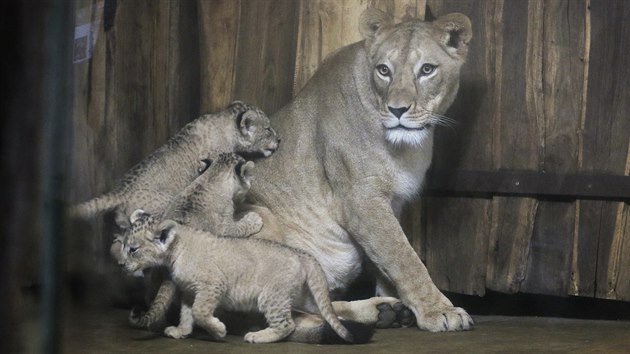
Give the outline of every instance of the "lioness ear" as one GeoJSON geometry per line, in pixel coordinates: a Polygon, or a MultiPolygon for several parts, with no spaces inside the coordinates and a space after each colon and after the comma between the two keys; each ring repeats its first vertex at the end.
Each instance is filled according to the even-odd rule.
{"type": "Polygon", "coordinates": [[[255,133],[256,129],[256,125],[254,124],[255,116],[253,112],[248,110],[239,114],[237,117],[237,124],[239,128],[242,135],[251,137],[255,133]]]}
{"type": "Polygon", "coordinates": [[[135,209],[137,210],[133,211],[129,219],[132,224],[134,223],[144,216],[147,215],[144,210],[140,209],[135,209]]]}
{"type": "Polygon", "coordinates": [[[369,45],[380,31],[393,25],[393,17],[390,15],[378,9],[374,8],[368,8],[364,10],[360,16],[359,24],[359,28],[360,32],[368,44],[369,45]]]}
{"type": "Polygon", "coordinates": [[[154,236],[154,241],[161,244],[167,249],[175,238],[177,234],[175,229],[178,224],[172,220],[166,220],[159,224],[158,230],[161,230],[154,236]]]}
{"type": "Polygon", "coordinates": [[[440,30],[440,32],[438,40],[447,47],[448,51],[464,59],[466,58],[468,50],[468,43],[470,42],[472,35],[471,23],[469,19],[466,15],[459,13],[451,13],[438,18],[433,22],[434,26],[440,30]]]}

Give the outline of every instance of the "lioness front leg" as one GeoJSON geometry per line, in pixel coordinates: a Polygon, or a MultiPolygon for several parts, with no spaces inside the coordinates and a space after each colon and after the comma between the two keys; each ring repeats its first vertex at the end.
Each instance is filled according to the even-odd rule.
{"type": "Polygon", "coordinates": [[[375,196],[371,198],[365,198],[365,193],[360,193],[361,198],[352,198],[351,202],[346,204],[345,215],[347,229],[374,264],[386,277],[390,279],[402,301],[415,315],[418,327],[434,332],[464,330],[472,328],[473,322],[470,316],[463,309],[456,307],[439,291],[430,278],[427,270],[409,243],[393,212],[390,201],[383,196],[375,196]]]}

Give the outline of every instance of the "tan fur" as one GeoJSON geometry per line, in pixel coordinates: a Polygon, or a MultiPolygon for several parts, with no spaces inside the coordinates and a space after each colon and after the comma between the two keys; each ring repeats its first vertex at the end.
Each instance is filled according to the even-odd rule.
{"type": "Polygon", "coordinates": [[[225,110],[219,113],[205,115],[188,124],[165,144],[127,172],[110,192],[75,206],[70,210],[71,214],[83,218],[87,218],[104,211],[116,209],[116,223],[123,228],[129,226],[128,219],[133,210],[142,209],[151,213],[160,214],[175,195],[181,191],[198,176],[199,161],[220,152],[234,152],[246,154],[257,154],[265,157],[271,155],[278,147],[278,138],[275,132],[271,129],[269,120],[265,114],[257,108],[236,100],[225,110]]]}
{"type": "Polygon", "coordinates": [[[166,327],[165,334],[174,338],[183,338],[192,332],[193,324],[198,324],[215,338],[223,338],[226,334],[225,325],[213,315],[217,307],[232,311],[259,311],[265,314],[269,327],[259,331],[245,334],[245,341],[255,343],[266,343],[282,340],[293,332],[295,325],[291,316],[292,307],[298,305],[295,299],[303,299],[311,294],[322,315],[340,337],[352,342],[352,336],[335,316],[328,296],[326,278],[321,268],[314,258],[303,252],[270,241],[219,237],[212,234],[181,225],[171,220],[164,221],[156,228],[152,225],[154,221],[148,216],[139,218],[135,223],[145,223],[145,227],[138,226],[135,233],[129,234],[125,241],[125,250],[129,253],[124,262],[125,269],[131,273],[150,267],[167,267],[179,289],[185,293],[178,327],[166,327]]]}
{"type": "MultiPolygon", "coordinates": [[[[234,221],[234,205],[241,202],[250,189],[254,164],[233,153],[222,153],[216,156],[206,159],[199,176],[170,202],[163,214],[152,216],[158,220],[171,219],[190,227],[210,232],[221,237],[248,237],[262,229],[262,222],[260,216],[254,212],[247,212],[239,221],[234,221]]],[[[176,293],[172,282],[167,274],[154,270],[149,270],[147,289],[158,288],[155,298],[151,298],[152,291],[148,296],[151,302],[149,309],[144,316],[138,316],[133,310],[130,316],[130,323],[144,328],[151,323],[162,321],[161,317],[169,307],[176,293]]],[[[111,255],[117,260],[119,264],[124,264],[126,255],[122,248],[123,241],[130,235],[146,232],[146,222],[136,222],[145,212],[140,209],[133,212],[130,217],[131,227],[114,241],[110,250],[111,255]]]]}
{"type": "MultiPolygon", "coordinates": [[[[435,126],[451,122],[442,115],[455,98],[459,83],[460,69],[465,60],[471,33],[470,21],[463,14],[449,14],[429,23],[413,20],[394,25],[389,16],[375,9],[367,9],[362,16],[360,25],[365,40],[343,48],[328,58],[296,98],[271,118],[283,139],[283,147],[270,158],[257,163],[257,182],[250,191],[249,201],[262,217],[265,226],[255,237],[277,240],[313,255],[323,267],[331,289],[344,290],[361,272],[363,255],[367,256],[377,269],[380,295],[397,296],[415,314],[418,327],[431,331],[452,331],[472,328],[472,320],[463,309],[455,307],[434,285],[425,267],[407,240],[396,215],[403,203],[414,198],[421,188],[425,173],[431,162],[435,126]]],[[[344,307],[349,317],[360,319],[374,315],[373,302],[344,307]]]]}

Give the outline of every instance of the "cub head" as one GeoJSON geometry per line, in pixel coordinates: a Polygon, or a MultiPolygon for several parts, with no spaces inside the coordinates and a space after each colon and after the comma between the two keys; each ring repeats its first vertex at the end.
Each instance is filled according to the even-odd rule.
{"type": "Polygon", "coordinates": [[[130,219],[131,223],[131,227],[126,230],[123,236],[123,253],[119,263],[127,272],[132,273],[148,268],[156,266],[164,265],[169,248],[175,238],[172,230],[177,224],[171,220],[169,223],[164,222],[158,225],[156,220],[150,215],[146,213],[143,210],[139,209],[132,213],[130,219]]]}
{"type": "Polygon", "coordinates": [[[245,197],[251,187],[252,175],[253,169],[255,165],[253,161],[247,161],[240,156],[234,153],[221,153],[215,160],[207,159],[202,161],[199,171],[200,176],[192,183],[203,189],[212,187],[215,190],[221,191],[223,195],[230,194],[234,202],[241,202],[245,197]]]}
{"type": "Polygon", "coordinates": [[[432,22],[412,20],[394,24],[391,16],[379,10],[371,8],[363,12],[360,19],[360,30],[364,38],[371,81],[371,88],[376,98],[381,122],[386,130],[386,138],[390,143],[399,144],[420,145],[428,137],[436,124],[448,124],[450,120],[442,115],[455,98],[459,85],[460,69],[466,58],[471,34],[471,22],[465,15],[457,13],[445,15],[432,22]]]}
{"type": "Polygon", "coordinates": [[[235,151],[243,156],[260,157],[268,157],[276,151],[280,143],[280,139],[277,134],[271,127],[270,121],[266,114],[257,107],[238,101],[234,101],[227,109],[233,117],[236,127],[236,146],[235,151]]]}

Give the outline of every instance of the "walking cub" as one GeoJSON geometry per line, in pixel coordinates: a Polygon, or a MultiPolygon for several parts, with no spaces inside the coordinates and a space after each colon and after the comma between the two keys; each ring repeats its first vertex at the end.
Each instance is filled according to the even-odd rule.
{"type": "Polygon", "coordinates": [[[204,115],[188,124],[165,144],[132,168],[122,177],[112,191],[73,207],[70,211],[71,215],[87,218],[108,210],[116,209],[116,222],[121,229],[129,226],[129,216],[132,211],[140,208],[148,212],[157,214],[162,213],[172,198],[187,186],[198,176],[197,167],[200,160],[223,151],[232,151],[243,154],[269,156],[278,148],[279,139],[275,131],[271,128],[269,118],[258,108],[236,100],[225,110],[218,113],[204,115]]]}
{"type": "MultiPolygon", "coordinates": [[[[171,201],[162,215],[154,215],[153,219],[160,220],[171,219],[194,228],[210,232],[217,236],[232,237],[248,237],[262,229],[263,224],[259,215],[254,212],[248,212],[236,222],[234,218],[234,206],[242,201],[251,187],[252,173],[255,164],[250,161],[246,162],[243,158],[233,153],[221,153],[214,160],[206,159],[198,177],[171,201]]],[[[129,318],[131,323],[140,327],[146,327],[154,323],[160,323],[177,294],[175,285],[171,280],[168,272],[158,269],[152,269],[145,273],[147,289],[157,289],[157,292],[147,291],[147,297],[151,302],[146,313],[139,315],[133,310],[129,318]]],[[[123,250],[123,242],[127,235],[143,232],[147,226],[147,222],[141,218],[146,214],[142,209],[134,211],[130,217],[131,227],[115,238],[110,249],[110,254],[122,265],[126,256],[123,250]]]]}
{"type": "Polygon", "coordinates": [[[174,282],[183,293],[179,326],[166,327],[165,335],[175,338],[183,338],[192,332],[193,324],[198,324],[215,338],[223,338],[226,334],[225,325],[213,315],[217,307],[230,311],[259,311],[263,313],[270,327],[256,332],[250,332],[245,335],[245,341],[253,343],[265,343],[279,341],[290,335],[296,327],[291,315],[291,309],[300,306],[298,302],[306,299],[315,302],[322,316],[339,336],[348,342],[352,342],[352,336],[336,317],[329,298],[326,278],[321,267],[313,257],[301,251],[273,242],[264,240],[221,237],[180,224],[172,220],[166,220],[158,224],[155,219],[146,214],[136,215],[136,223],[144,223],[144,227],[136,228],[136,232],[128,234],[125,240],[124,249],[127,254],[124,260],[124,269],[131,273],[151,267],[167,267],[174,282]]]}

